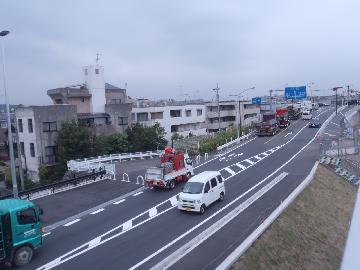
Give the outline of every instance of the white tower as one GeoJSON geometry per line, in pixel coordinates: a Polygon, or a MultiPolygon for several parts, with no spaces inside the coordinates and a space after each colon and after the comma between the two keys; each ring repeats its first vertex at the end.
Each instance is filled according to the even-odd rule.
{"type": "Polygon", "coordinates": [[[97,54],[96,63],[95,67],[92,65],[83,67],[83,71],[85,84],[88,89],[90,94],[92,95],[91,99],[90,108],[91,113],[105,113],[105,106],[106,102],[105,91],[104,68],[98,64],[99,58],[97,54]]]}

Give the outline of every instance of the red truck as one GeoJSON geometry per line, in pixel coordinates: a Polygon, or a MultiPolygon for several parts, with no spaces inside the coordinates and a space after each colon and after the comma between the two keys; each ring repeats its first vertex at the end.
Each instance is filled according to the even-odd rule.
{"type": "Polygon", "coordinates": [[[194,173],[192,162],[188,155],[180,151],[177,151],[169,147],[165,149],[164,154],[161,155],[160,160],[160,166],[156,167],[149,168],[146,170],[145,179],[146,185],[151,188],[155,187],[173,189],[175,186],[176,182],[187,181],[194,173]]]}
{"type": "Polygon", "coordinates": [[[282,128],[288,127],[290,124],[289,117],[288,108],[277,108],[276,111],[276,117],[279,127],[282,128]]]}
{"type": "Polygon", "coordinates": [[[278,124],[276,120],[276,114],[271,112],[269,112],[263,114],[263,122],[256,124],[256,135],[259,136],[267,135],[272,136],[276,134],[279,130],[279,128],[278,124]]]}

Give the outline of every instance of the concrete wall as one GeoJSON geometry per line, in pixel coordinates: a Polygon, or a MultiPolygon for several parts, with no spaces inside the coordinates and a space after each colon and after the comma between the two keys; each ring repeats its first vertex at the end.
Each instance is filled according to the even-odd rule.
{"type": "Polygon", "coordinates": [[[107,104],[106,103],[105,108],[106,113],[110,115],[111,122],[116,132],[124,132],[131,123],[131,104],[107,104]],[[119,117],[122,117],[127,118],[127,123],[129,124],[119,124],[119,117]]]}
{"type": "Polygon", "coordinates": [[[85,97],[86,98],[76,97],[68,97],[68,104],[71,105],[75,105],[77,108],[77,113],[90,113],[91,107],[91,98],[85,97]]]}
{"type": "Polygon", "coordinates": [[[89,66],[83,67],[84,80],[87,88],[89,89],[89,93],[92,95],[91,100],[90,113],[104,113],[105,111],[106,98],[105,97],[105,89],[104,70],[103,66],[96,65],[94,66],[89,66]]]}

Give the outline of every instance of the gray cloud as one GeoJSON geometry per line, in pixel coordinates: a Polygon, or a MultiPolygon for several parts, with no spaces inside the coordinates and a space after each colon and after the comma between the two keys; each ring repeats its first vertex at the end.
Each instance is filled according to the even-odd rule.
{"type": "Polygon", "coordinates": [[[359,87],[359,34],[360,20],[357,13],[360,7],[360,2],[355,0],[299,1],[292,0],[224,1],[129,1],[58,1],[35,0],[31,1],[7,0],[0,2],[0,29],[8,29],[12,32],[6,39],[7,76],[11,102],[26,104],[49,104],[50,100],[46,95],[46,89],[82,82],[81,66],[95,63],[96,52],[101,53],[101,62],[105,67],[106,81],[122,87],[127,82],[129,95],[133,97],[166,98],[200,98],[211,99],[213,95],[211,89],[220,84],[222,98],[248,87],[257,86],[249,96],[268,94],[268,89],[282,87],[286,82],[290,85],[301,85],[310,81],[315,82],[314,88],[327,89],[337,85],[350,84],[354,87],[359,87]]]}

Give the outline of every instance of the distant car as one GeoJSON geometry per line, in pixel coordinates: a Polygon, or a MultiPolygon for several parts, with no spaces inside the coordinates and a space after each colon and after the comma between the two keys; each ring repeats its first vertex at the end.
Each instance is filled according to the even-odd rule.
{"type": "Polygon", "coordinates": [[[302,112],[302,118],[301,116],[302,120],[311,120],[312,118],[312,113],[308,110],[302,112]]]}
{"type": "Polygon", "coordinates": [[[321,127],[321,123],[319,119],[320,118],[314,118],[310,121],[309,126],[309,128],[317,128],[321,127]]]}

